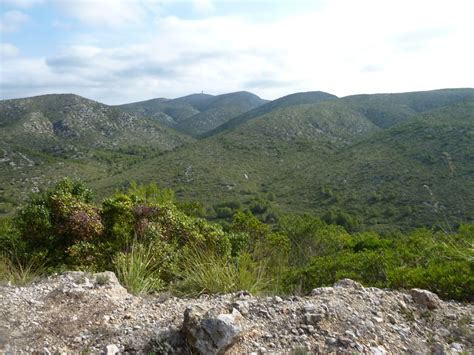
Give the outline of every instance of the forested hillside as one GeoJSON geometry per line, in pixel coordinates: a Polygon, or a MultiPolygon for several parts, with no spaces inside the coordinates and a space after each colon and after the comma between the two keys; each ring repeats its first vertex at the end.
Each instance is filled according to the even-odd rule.
{"type": "Polygon", "coordinates": [[[267,103],[251,93],[242,92],[220,95],[195,94],[172,100],[160,99],[112,107],[72,95],[50,95],[26,99],[1,101],[0,112],[3,156],[0,186],[3,192],[0,203],[3,213],[9,213],[32,190],[38,190],[64,175],[89,180],[101,196],[127,186],[132,182],[152,182],[175,189],[179,198],[203,202],[207,218],[227,220],[241,205],[259,212],[262,220],[275,221],[280,214],[299,212],[314,213],[329,222],[342,224],[353,230],[375,229],[380,231],[407,230],[421,226],[450,228],[474,218],[474,175],[473,171],[474,89],[447,89],[433,91],[396,94],[359,95],[340,98],[321,92],[295,93],[267,103]]]}

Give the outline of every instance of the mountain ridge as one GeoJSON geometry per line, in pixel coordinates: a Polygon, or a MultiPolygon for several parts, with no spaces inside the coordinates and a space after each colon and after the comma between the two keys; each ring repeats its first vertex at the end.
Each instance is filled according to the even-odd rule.
{"type": "MultiPolygon", "coordinates": [[[[24,105],[14,105],[9,109],[0,109],[0,147],[4,153],[1,157],[0,190],[4,195],[0,200],[0,210],[7,212],[17,203],[13,196],[20,190],[23,197],[30,190],[63,175],[86,179],[101,195],[129,185],[131,181],[152,182],[175,189],[180,199],[200,199],[212,214],[221,215],[218,204],[230,202],[234,205],[252,206],[265,204],[274,207],[266,209],[261,206],[262,220],[276,218],[277,212],[311,212],[331,220],[344,213],[358,217],[361,228],[389,229],[394,226],[404,229],[438,223],[441,216],[455,224],[474,219],[473,192],[474,140],[474,88],[393,94],[359,95],[339,98],[324,92],[296,93],[261,105],[232,118],[233,108],[224,124],[202,135],[196,140],[158,123],[156,119],[127,113],[116,106],[112,107],[75,96],[49,96],[28,101],[42,101],[31,109],[24,105]],[[425,185],[431,189],[431,197],[425,185]]],[[[249,92],[217,96],[194,94],[174,100],[191,102],[195,105],[174,106],[183,122],[196,115],[197,108],[231,107],[233,98],[242,103],[242,97],[254,98],[249,92]]],[[[166,104],[170,99],[155,99],[155,103],[166,104]]],[[[200,112],[195,122],[207,119],[200,112]]],[[[0,101],[0,108],[5,107],[5,101],[0,101]]]]}
{"type": "Polygon", "coordinates": [[[145,116],[152,117],[169,126],[192,136],[198,136],[211,130],[230,119],[242,113],[259,106],[267,102],[256,95],[245,91],[241,91],[218,95],[198,94],[193,94],[173,99],[155,99],[115,106],[128,112],[145,116]]]}

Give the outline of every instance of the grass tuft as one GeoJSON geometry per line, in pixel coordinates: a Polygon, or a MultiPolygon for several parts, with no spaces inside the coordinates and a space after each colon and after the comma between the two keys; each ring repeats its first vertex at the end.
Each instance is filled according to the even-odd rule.
{"type": "Polygon", "coordinates": [[[149,293],[160,290],[164,287],[164,283],[159,277],[159,267],[155,261],[152,244],[145,245],[137,242],[133,242],[128,252],[124,252],[118,253],[114,259],[115,270],[120,281],[127,290],[133,294],[137,295],[149,293]]]}
{"type": "Polygon", "coordinates": [[[175,285],[175,291],[179,294],[190,296],[197,296],[203,294],[220,294],[233,292],[241,290],[247,290],[252,293],[259,293],[263,291],[265,287],[263,272],[263,267],[259,266],[249,258],[242,258],[238,260],[226,258],[218,255],[212,252],[199,249],[190,249],[183,257],[180,271],[178,277],[179,281],[175,285]]]}
{"type": "Polygon", "coordinates": [[[33,260],[23,263],[17,260],[13,260],[5,255],[0,253],[0,281],[6,283],[10,282],[15,285],[22,286],[32,282],[40,278],[43,273],[43,267],[39,264],[33,260]]]}

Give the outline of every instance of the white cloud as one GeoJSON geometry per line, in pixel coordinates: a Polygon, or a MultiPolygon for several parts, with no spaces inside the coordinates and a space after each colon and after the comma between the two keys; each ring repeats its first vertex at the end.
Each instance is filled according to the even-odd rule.
{"type": "Polygon", "coordinates": [[[0,33],[11,33],[17,31],[23,25],[28,22],[29,16],[20,11],[14,10],[3,13],[0,19],[0,33]]]}
{"type": "Polygon", "coordinates": [[[19,53],[19,49],[13,45],[9,43],[0,43],[0,59],[3,58],[14,57],[18,55],[19,53]]]}
{"type": "Polygon", "coordinates": [[[44,3],[44,0],[2,0],[3,3],[14,8],[28,9],[38,4],[40,4],[44,3]]]}
{"type": "Polygon", "coordinates": [[[152,14],[159,9],[160,5],[159,0],[79,0],[69,1],[55,0],[56,4],[66,16],[76,19],[81,23],[90,26],[118,28],[123,27],[140,25],[146,20],[148,15],[152,14]]]}
{"type": "Polygon", "coordinates": [[[474,48],[468,45],[474,32],[474,24],[470,18],[474,4],[469,1],[455,0],[448,4],[434,0],[383,2],[376,0],[333,0],[319,11],[290,16],[276,21],[254,22],[239,16],[213,16],[202,19],[183,19],[171,16],[156,19],[147,30],[142,29],[132,38],[128,31],[117,28],[124,24],[132,25],[146,17],[145,5],[157,10],[157,3],[138,1],[111,1],[87,1],[83,0],[65,11],[84,23],[115,27],[108,35],[116,41],[103,40],[96,32],[84,34],[80,39],[50,57],[9,61],[1,77],[9,95],[56,91],[73,92],[108,103],[123,103],[155,97],[174,97],[196,92],[220,93],[239,90],[250,90],[265,98],[275,98],[295,91],[324,90],[340,96],[358,93],[410,91],[447,87],[473,87],[474,73],[471,69],[474,58],[474,48]],[[80,10],[78,4],[90,8],[80,10]],[[74,15],[75,10],[83,12],[74,15]]]}
{"type": "Polygon", "coordinates": [[[214,11],[215,9],[214,5],[212,0],[195,0],[191,1],[193,2],[194,9],[198,12],[202,13],[206,13],[214,11]]]}

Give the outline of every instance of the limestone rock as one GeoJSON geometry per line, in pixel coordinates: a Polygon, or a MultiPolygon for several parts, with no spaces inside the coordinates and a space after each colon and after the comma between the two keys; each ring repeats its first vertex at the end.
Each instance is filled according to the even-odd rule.
{"type": "Polygon", "coordinates": [[[205,295],[195,299],[175,297],[171,295],[147,296],[135,296],[127,293],[113,273],[99,273],[71,272],[50,276],[26,286],[0,285],[0,353],[79,353],[85,349],[95,354],[134,353],[181,354],[196,353],[216,354],[223,353],[235,354],[262,353],[286,354],[299,352],[322,353],[402,354],[407,353],[474,353],[473,321],[469,315],[474,313],[474,304],[439,300],[436,295],[424,290],[412,290],[412,295],[400,291],[365,287],[351,280],[342,280],[333,287],[318,287],[311,296],[260,297],[244,292],[220,295],[205,295]],[[439,311],[427,312],[427,308],[418,304],[439,303],[439,311]]]}
{"type": "Polygon", "coordinates": [[[419,289],[415,288],[410,290],[410,293],[415,303],[425,306],[429,309],[432,310],[440,307],[441,302],[438,296],[434,293],[427,290],[419,289]]]}
{"type": "Polygon", "coordinates": [[[109,344],[111,345],[107,345],[104,349],[104,355],[115,355],[120,353],[120,349],[114,344],[109,344]]]}
{"type": "Polygon", "coordinates": [[[359,283],[353,280],[349,279],[346,279],[348,278],[337,281],[334,285],[334,287],[350,288],[357,289],[363,289],[363,286],[359,283]]]}
{"type": "Polygon", "coordinates": [[[191,306],[186,309],[184,315],[184,319],[182,331],[188,342],[198,353],[205,354],[220,354],[233,345],[238,339],[242,333],[242,328],[240,324],[242,317],[238,310],[233,309],[231,313],[223,313],[223,310],[215,308],[208,309],[198,306],[191,306]]]}

